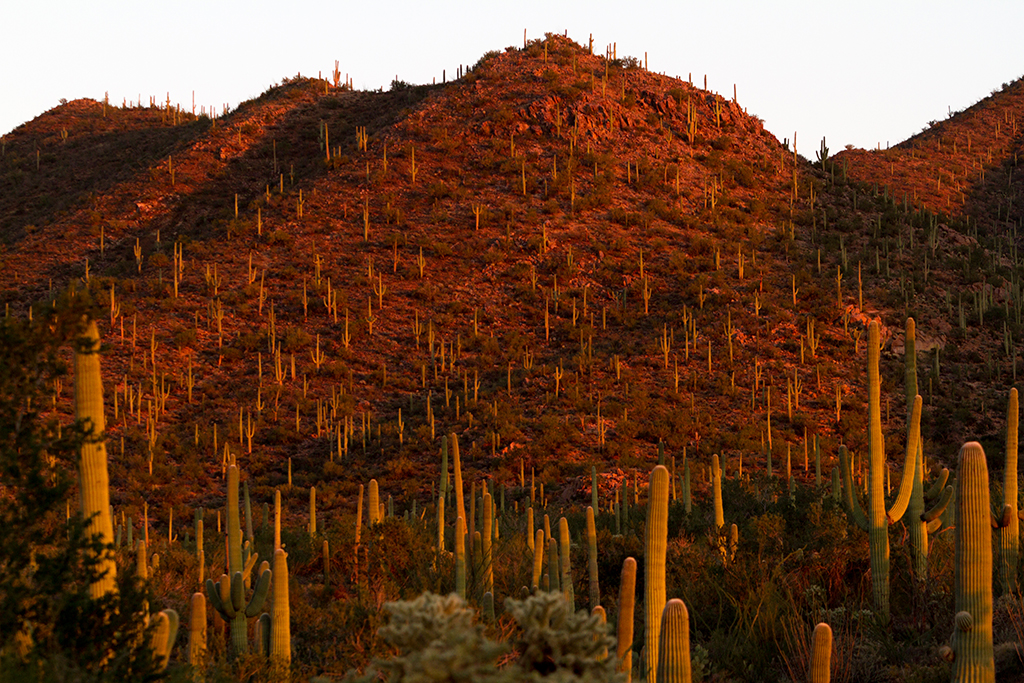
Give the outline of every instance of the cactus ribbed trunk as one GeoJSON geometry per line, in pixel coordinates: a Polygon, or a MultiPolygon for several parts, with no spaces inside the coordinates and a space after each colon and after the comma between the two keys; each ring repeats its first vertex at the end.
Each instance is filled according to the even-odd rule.
{"type": "Polygon", "coordinates": [[[483,578],[483,588],[484,592],[490,592],[493,596],[494,588],[492,545],[493,535],[493,506],[492,497],[489,492],[485,492],[483,496],[483,517],[482,546],[483,564],[482,568],[483,578]]]}
{"type": "Polygon", "coordinates": [[[553,538],[547,538],[548,568],[548,586],[547,590],[550,592],[560,592],[558,542],[553,538]]]}
{"type": "Polygon", "coordinates": [[[228,577],[233,576],[235,572],[239,572],[243,570],[241,531],[239,509],[239,474],[237,466],[231,465],[228,469],[227,504],[227,511],[228,560],[228,577]]]}
{"type": "Polygon", "coordinates": [[[637,569],[637,564],[634,558],[628,557],[624,560],[621,574],[619,600],[619,609],[617,633],[617,656],[619,663],[619,671],[625,673],[627,683],[631,680],[633,634],[635,599],[635,588],[637,569]]]}
{"type": "Polygon", "coordinates": [[[598,571],[597,544],[594,510],[593,506],[588,506],[586,513],[586,523],[588,546],[588,560],[589,592],[590,608],[593,610],[600,605],[600,595],[598,571]]]}
{"type": "Polygon", "coordinates": [[[380,504],[378,483],[375,479],[371,479],[368,488],[368,522],[371,527],[381,521],[380,516],[380,504]]]}
{"type": "Polygon", "coordinates": [[[889,543],[885,504],[885,455],[880,416],[880,383],[879,370],[880,336],[878,323],[873,322],[869,325],[868,358],[869,457],[867,513],[873,600],[876,610],[887,622],[889,614],[889,543]]]}
{"type": "Polygon", "coordinates": [[[189,648],[189,663],[196,669],[202,668],[205,664],[207,645],[207,627],[206,604],[205,595],[201,592],[195,592],[191,598],[189,648]]]}
{"type": "MultiPolygon", "coordinates": [[[[905,522],[908,528],[910,540],[914,573],[917,580],[922,582],[928,579],[928,538],[927,523],[921,518],[925,511],[924,489],[923,446],[919,440],[915,461],[915,468],[912,491],[905,522]]],[[[913,318],[907,318],[905,330],[905,391],[907,402],[908,429],[915,399],[918,394],[916,363],[916,325],[913,318]]]]}
{"type": "Polygon", "coordinates": [[[536,591],[540,589],[544,558],[545,538],[543,529],[537,529],[535,533],[532,584],[533,591],[536,591]]]}
{"type": "Polygon", "coordinates": [[[1009,506],[1009,513],[1004,515],[999,530],[1000,556],[999,573],[1001,594],[1016,593],[1018,589],[1019,535],[1018,500],[1018,432],[1019,418],[1018,395],[1017,389],[1013,388],[1010,392],[1007,415],[1006,440],[1006,451],[1004,475],[1003,498],[1004,507],[1009,506]]]}
{"type": "Polygon", "coordinates": [[[959,456],[955,518],[955,570],[954,585],[956,614],[964,612],[970,615],[966,629],[961,629],[959,617],[955,641],[952,680],[957,683],[993,683],[995,679],[992,622],[992,582],[991,513],[987,462],[982,446],[974,441],[962,445],[959,456]]]}
{"type": "Polygon", "coordinates": [[[465,517],[459,516],[456,521],[455,542],[455,576],[456,592],[464,601],[466,598],[466,571],[465,540],[467,531],[465,517]]]}
{"type": "Polygon", "coordinates": [[[832,631],[829,625],[823,622],[817,624],[813,632],[811,646],[809,670],[807,679],[809,683],[830,683],[830,667],[832,648],[832,631]]]}
{"type": "Polygon", "coordinates": [[[456,505],[456,516],[462,518],[466,521],[468,529],[468,519],[466,514],[461,466],[459,447],[456,435],[453,432],[449,437],[453,462],[456,505]]]}
{"type": "Polygon", "coordinates": [[[721,485],[721,470],[719,456],[716,454],[712,456],[712,477],[713,499],[714,516],[715,532],[720,531],[724,525],[724,512],[721,485]]]}
{"type": "Polygon", "coordinates": [[[669,475],[668,471],[663,465],[657,465],[651,473],[648,497],[647,521],[645,535],[645,650],[646,648],[644,667],[646,673],[645,680],[652,682],[658,669],[661,617],[666,603],[665,564],[667,550],[669,475]]]}
{"type": "Polygon", "coordinates": [[[662,614],[657,674],[656,683],[691,683],[691,669],[688,610],[681,599],[673,599],[667,602],[662,614]]]}
{"type": "Polygon", "coordinates": [[[271,620],[270,649],[269,655],[272,663],[278,666],[286,668],[290,666],[291,658],[289,583],[287,560],[287,553],[279,547],[274,553],[273,576],[273,600],[271,620]]]}
{"type": "Polygon", "coordinates": [[[274,548],[275,550],[281,547],[281,495],[279,489],[275,490],[274,505],[275,503],[274,525],[274,548]]]}
{"type": "MultiPolygon", "coordinates": [[[[104,439],[105,425],[99,352],[100,344],[96,322],[89,321],[79,347],[74,354],[74,399],[76,419],[83,422],[89,433],[81,445],[79,461],[79,484],[82,517],[87,521],[86,534],[99,540],[105,545],[112,545],[114,540],[113,525],[110,512],[108,463],[104,439]]],[[[97,569],[101,575],[90,587],[90,596],[96,600],[116,589],[116,567],[112,552],[104,549],[98,558],[97,569]]]]}
{"type": "Polygon", "coordinates": [[[575,612],[574,599],[574,594],[572,581],[570,551],[571,542],[567,519],[564,517],[559,518],[559,543],[560,583],[561,590],[565,599],[570,606],[571,611],[575,612]]]}

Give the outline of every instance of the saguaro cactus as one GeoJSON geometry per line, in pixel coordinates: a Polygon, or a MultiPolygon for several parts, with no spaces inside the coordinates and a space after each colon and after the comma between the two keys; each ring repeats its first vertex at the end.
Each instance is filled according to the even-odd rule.
{"type": "Polygon", "coordinates": [[[176,611],[172,609],[164,609],[153,617],[156,622],[155,629],[152,634],[151,645],[158,671],[162,672],[166,669],[176,638],[179,625],[179,617],[176,611]]]}
{"type": "Polygon", "coordinates": [[[999,572],[1000,590],[1002,594],[1015,593],[1018,589],[1019,533],[1018,488],[1018,436],[1019,416],[1018,393],[1016,388],[1011,388],[1009,397],[1007,415],[1006,442],[1002,513],[997,521],[999,541],[999,572]]]}
{"type": "Polygon", "coordinates": [[[635,599],[635,588],[637,568],[637,563],[633,557],[628,557],[624,560],[621,574],[619,598],[619,609],[617,633],[617,656],[619,663],[619,670],[626,674],[627,683],[630,681],[632,668],[632,654],[635,599]]]}
{"type": "Polygon", "coordinates": [[[832,647],[832,631],[829,625],[823,622],[817,624],[813,632],[811,644],[810,661],[807,679],[809,683],[830,683],[830,666],[832,647]]]}
{"type": "Polygon", "coordinates": [[[665,606],[661,619],[661,628],[656,683],[691,683],[691,668],[689,634],[689,620],[688,611],[682,600],[673,598],[665,606]]]}
{"type": "Polygon", "coordinates": [[[880,335],[878,321],[872,321],[868,327],[868,396],[869,418],[869,460],[867,514],[862,510],[853,490],[851,463],[845,448],[840,449],[844,480],[844,501],[847,513],[858,526],[869,534],[870,563],[872,575],[873,600],[876,611],[885,622],[889,617],[889,548],[888,527],[901,519],[906,511],[911,495],[920,428],[921,400],[916,398],[910,421],[906,456],[900,488],[896,499],[887,512],[884,499],[886,470],[884,444],[881,427],[879,361],[880,349],[880,335]]]}
{"type": "MultiPolygon", "coordinates": [[[[110,511],[108,464],[104,438],[105,424],[99,356],[100,343],[96,323],[90,319],[74,353],[74,402],[76,419],[82,422],[89,433],[81,445],[79,461],[79,478],[81,513],[87,524],[86,531],[90,537],[96,538],[106,546],[112,545],[114,540],[113,527],[110,511]]],[[[116,567],[112,551],[105,548],[98,558],[99,577],[90,587],[90,596],[96,600],[116,589],[116,567]]]]}
{"type": "MultiPolygon", "coordinates": [[[[948,504],[953,488],[944,486],[948,476],[948,470],[943,470],[933,488],[926,493],[924,487],[923,440],[918,437],[911,495],[906,515],[905,523],[908,527],[912,552],[914,572],[920,586],[928,579],[929,526],[938,523],[933,521],[939,516],[948,504]],[[926,502],[937,497],[938,501],[931,510],[926,510],[926,502]]],[[[916,326],[913,318],[907,318],[905,332],[905,382],[908,416],[912,416],[914,407],[918,394],[916,368],[916,326]]],[[[908,441],[910,437],[911,420],[908,418],[908,441]]]]}
{"type": "Polygon", "coordinates": [[[571,611],[575,612],[574,596],[574,592],[571,569],[571,558],[570,554],[571,546],[571,539],[567,520],[564,516],[559,519],[559,541],[560,585],[563,596],[571,607],[571,611]]]}
{"type": "Polygon", "coordinates": [[[952,682],[993,683],[995,679],[992,621],[992,585],[991,512],[987,462],[982,446],[974,441],[962,445],[959,456],[955,510],[955,567],[954,590],[956,617],[956,626],[947,654],[953,658],[952,682]]]}
{"type": "Polygon", "coordinates": [[[189,663],[195,668],[205,667],[205,662],[207,646],[207,616],[205,595],[201,592],[195,592],[191,599],[190,627],[189,636],[189,663]]]}
{"type": "Polygon", "coordinates": [[[597,544],[594,510],[593,506],[588,506],[586,513],[586,524],[588,544],[588,561],[589,595],[591,611],[600,605],[600,595],[598,571],[597,544]]]}
{"type": "Polygon", "coordinates": [[[667,547],[668,523],[669,474],[667,468],[658,464],[651,473],[648,497],[647,524],[645,534],[645,658],[644,667],[649,680],[658,669],[661,617],[666,603],[665,566],[667,547]]]}
{"type": "Polygon", "coordinates": [[[291,656],[289,587],[287,560],[287,553],[278,547],[275,551],[273,568],[274,582],[269,655],[272,663],[286,669],[290,666],[291,656]]]}

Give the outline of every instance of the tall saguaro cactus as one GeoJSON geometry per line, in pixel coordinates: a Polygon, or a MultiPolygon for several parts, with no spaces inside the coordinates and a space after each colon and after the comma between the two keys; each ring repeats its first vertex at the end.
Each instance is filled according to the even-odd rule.
{"type": "Polygon", "coordinates": [[[668,521],[669,477],[668,469],[659,464],[653,470],[650,476],[646,530],[645,535],[645,594],[644,598],[645,618],[645,662],[646,680],[653,681],[658,668],[661,618],[666,602],[665,569],[667,546],[668,521]]]}
{"type": "Polygon", "coordinates": [[[618,623],[617,630],[617,656],[619,663],[619,671],[625,673],[627,683],[629,683],[631,677],[633,654],[632,650],[635,602],[635,588],[637,568],[636,560],[632,557],[627,557],[623,563],[620,582],[618,623]]]}
{"type": "MultiPolygon", "coordinates": [[[[929,527],[938,524],[937,519],[948,504],[952,491],[952,487],[946,487],[948,470],[943,470],[932,489],[926,493],[924,487],[923,441],[918,434],[911,494],[907,509],[905,523],[908,528],[912,553],[914,573],[920,587],[928,578],[929,527]],[[926,510],[926,503],[934,498],[939,498],[932,509],[926,510]]],[[[905,337],[905,386],[907,401],[908,427],[908,442],[911,437],[912,417],[915,402],[918,398],[916,363],[916,326],[913,317],[906,320],[905,337]]]]}
{"type": "Polygon", "coordinates": [[[845,448],[840,449],[844,481],[844,501],[847,513],[858,526],[869,534],[870,563],[872,575],[873,600],[876,611],[885,622],[889,617],[889,548],[888,527],[902,519],[910,501],[920,429],[921,398],[916,396],[910,420],[906,455],[900,488],[896,499],[887,512],[884,500],[886,472],[884,445],[881,427],[879,362],[880,348],[880,334],[878,322],[873,320],[868,327],[869,481],[867,496],[867,514],[862,510],[853,490],[851,463],[845,448]]]}
{"type": "Polygon", "coordinates": [[[1019,415],[1018,393],[1016,388],[1012,388],[1009,397],[1007,415],[1006,440],[1002,515],[997,521],[999,541],[999,574],[1000,590],[1002,594],[1016,593],[1018,588],[1019,537],[1018,484],[1018,437],[1019,415]]]}
{"type": "MultiPolygon", "coordinates": [[[[90,432],[81,445],[79,461],[79,478],[81,513],[87,524],[87,534],[106,545],[112,545],[114,540],[113,525],[110,512],[108,464],[104,438],[105,424],[99,355],[100,343],[96,322],[91,320],[86,323],[85,331],[74,354],[74,402],[76,419],[83,422],[90,432]]],[[[99,578],[90,586],[90,597],[97,599],[116,590],[116,567],[112,551],[105,549],[98,559],[99,578]]]]}
{"type": "Polygon", "coordinates": [[[992,622],[992,587],[991,512],[987,463],[983,448],[977,442],[968,442],[960,449],[955,504],[955,566],[954,589],[956,624],[950,647],[945,650],[953,658],[952,682],[994,683],[995,677],[992,622]]]}
{"type": "Polygon", "coordinates": [[[269,655],[272,662],[277,666],[287,670],[291,661],[290,610],[287,553],[279,547],[274,553],[273,576],[274,574],[273,598],[269,655]]]}

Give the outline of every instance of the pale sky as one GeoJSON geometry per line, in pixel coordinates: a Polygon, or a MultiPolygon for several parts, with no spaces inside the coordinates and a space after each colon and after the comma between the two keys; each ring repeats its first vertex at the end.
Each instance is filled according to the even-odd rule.
{"type": "Polygon", "coordinates": [[[235,105],[294,75],[330,74],[336,59],[358,89],[387,88],[394,77],[410,83],[428,83],[446,68],[450,78],[460,64],[474,64],[484,52],[522,45],[524,27],[530,39],[564,31],[581,44],[593,33],[596,54],[615,41],[618,56],[648,57],[649,69],[701,83],[707,73],[709,88],[731,97],[734,82],[742,105],[780,139],[797,136],[798,151],[812,159],[823,135],[833,153],[847,144],[869,148],[898,142],[1024,74],[1020,32],[1024,24],[1024,3],[1017,1],[859,0],[855,2],[718,0],[707,2],[611,2],[604,0],[520,0],[512,2],[394,0],[357,2],[181,0],[160,3],[147,0],[10,0],[4,9],[0,48],[0,136],[67,99],[110,97],[111,103],[154,97],[191,108],[193,90],[197,105],[235,105]]]}

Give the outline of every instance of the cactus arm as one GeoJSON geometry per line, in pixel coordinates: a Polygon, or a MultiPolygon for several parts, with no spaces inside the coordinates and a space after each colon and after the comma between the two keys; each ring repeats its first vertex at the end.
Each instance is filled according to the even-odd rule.
{"type": "Polygon", "coordinates": [[[224,602],[221,597],[219,585],[214,583],[212,579],[207,579],[206,584],[207,594],[212,607],[226,619],[231,620],[235,615],[235,611],[230,602],[224,602]]]}
{"type": "Polygon", "coordinates": [[[843,479],[843,497],[844,507],[851,521],[857,525],[862,531],[868,531],[868,522],[865,514],[857,498],[854,494],[854,487],[852,475],[852,466],[851,459],[845,446],[841,446],[839,450],[840,458],[840,463],[843,479]]]}
{"type": "Polygon", "coordinates": [[[266,656],[270,653],[270,643],[272,631],[272,616],[265,612],[260,615],[258,622],[258,627],[256,630],[258,654],[266,656]]]}
{"type": "Polygon", "coordinates": [[[244,598],[244,582],[241,572],[236,572],[231,576],[230,593],[230,600],[234,611],[236,615],[244,612],[246,604],[244,598]]]}
{"type": "Polygon", "coordinates": [[[1002,514],[998,517],[992,514],[991,524],[993,529],[1003,529],[1008,527],[1014,515],[1013,509],[1011,505],[1007,504],[1003,506],[1002,514]]]}
{"type": "Polygon", "coordinates": [[[942,520],[941,516],[927,522],[926,527],[929,534],[936,533],[941,528],[942,524],[942,520]]]}
{"type": "Polygon", "coordinates": [[[953,486],[946,486],[943,490],[941,496],[934,506],[929,510],[921,515],[921,520],[927,523],[930,523],[939,517],[944,512],[952,497],[953,491],[953,486]]]}
{"type": "Polygon", "coordinates": [[[258,580],[253,596],[245,610],[245,614],[248,619],[257,616],[263,608],[269,589],[271,581],[272,571],[268,569],[262,572],[258,580]]]}
{"type": "Polygon", "coordinates": [[[253,568],[258,560],[258,553],[253,552],[246,561],[242,571],[243,582],[248,582],[253,568]]]}
{"type": "Polygon", "coordinates": [[[930,501],[943,494],[947,484],[949,476],[949,470],[944,467],[933,484],[925,494],[925,500],[930,501]]]}
{"type": "Polygon", "coordinates": [[[914,476],[917,456],[920,439],[920,428],[922,400],[918,394],[914,401],[908,438],[905,463],[900,488],[896,499],[893,503],[887,515],[889,524],[894,524],[900,520],[906,512],[910,499],[914,482],[914,476]]]}

